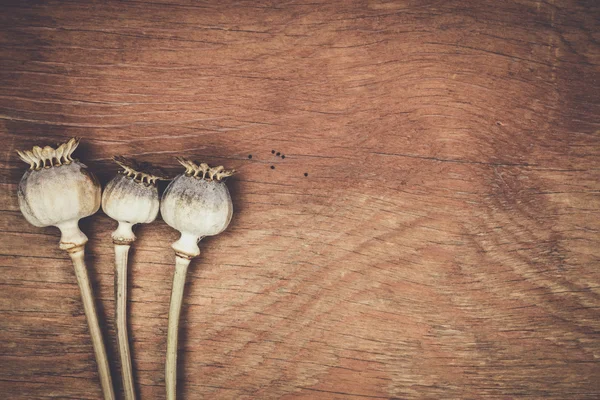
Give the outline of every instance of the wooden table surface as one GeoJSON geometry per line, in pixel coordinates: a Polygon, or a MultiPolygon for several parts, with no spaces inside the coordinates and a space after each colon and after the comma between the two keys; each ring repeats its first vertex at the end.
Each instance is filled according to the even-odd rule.
{"type": "MultiPolygon", "coordinates": [[[[240,172],[229,181],[236,213],[227,232],[201,242],[202,255],[192,263],[185,292],[180,341],[179,390],[181,399],[445,399],[520,398],[597,399],[600,395],[600,3],[594,0],[564,1],[431,0],[314,2],[286,1],[11,1],[0,5],[0,140],[2,145],[0,211],[0,399],[99,399],[101,394],[92,348],[70,259],[58,249],[58,229],[29,226],[19,211],[15,189],[26,167],[14,151],[82,136],[77,155],[106,183],[118,169],[110,158],[117,153],[160,164],[174,174],[180,171],[175,155],[235,168],[240,172]]],[[[139,228],[130,266],[130,330],[138,394],[141,399],[163,399],[167,317],[177,233],[161,220],[139,228]]],[[[101,212],[80,224],[89,238],[87,255],[116,384],[120,385],[114,330],[112,220],[101,212]]]]}

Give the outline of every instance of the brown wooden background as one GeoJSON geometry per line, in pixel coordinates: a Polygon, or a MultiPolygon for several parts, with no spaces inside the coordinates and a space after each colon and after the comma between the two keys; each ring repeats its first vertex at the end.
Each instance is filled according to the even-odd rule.
{"type": "MultiPolygon", "coordinates": [[[[226,234],[201,242],[202,254],[191,266],[185,298],[180,345],[180,398],[191,399],[530,398],[591,399],[600,397],[600,74],[600,4],[596,1],[423,0],[318,2],[192,1],[12,1],[3,1],[0,10],[0,138],[3,152],[0,206],[0,399],[99,399],[100,393],[93,353],[70,260],[58,248],[58,230],[31,227],[18,212],[16,186],[25,168],[13,150],[54,143],[72,136],[84,137],[77,154],[106,183],[117,169],[109,157],[120,153],[180,171],[173,156],[180,155],[240,170],[230,182],[236,214],[226,234]]],[[[163,359],[166,345],[166,320],[174,259],[170,246],[178,235],[161,221],[140,228],[131,263],[130,318],[135,372],[141,399],[164,399],[163,359]]],[[[88,259],[109,344],[116,383],[120,385],[113,328],[113,253],[110,235],[116,224],[101,213],[81,223],[89,238],[88,259]]]]}

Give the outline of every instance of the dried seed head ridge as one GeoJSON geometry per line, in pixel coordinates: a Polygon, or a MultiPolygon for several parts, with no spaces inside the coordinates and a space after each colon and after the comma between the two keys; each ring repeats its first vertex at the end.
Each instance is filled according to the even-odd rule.
{"type": "Polygon", "coordinates": [[[182,157],[177,157],[178,162],[186,168],[185,175],[190,176],[200,179],[204,179],[208,181],[221,181],[226,178],[231,176],[236,172],[235,169],[227,170],[222,166],[214,167],[210,167],[207,163],[202,163],[198,164],[192,161],[186,159],[182,157]]]}
{"type": "Polygon", "coordinates": [[[58,167],[64,164],[67,165],[74,161],[71,156],[79,144],[80,138],[73,137],[68,141],[57,146],[56,149],[50,146],[46,146],[42,148],[38,146],[34,146],[32,150],[16,151],[22,160],[30,165],[30,170],[40,170],[44,168],[58,167]]]}
{"type": "Polygon", "coordinates": [[[122,173],[128,177],[139,183],[156,185],[157,180],[169,180],[169,179],[165,171],[161,168],[146,162],[138,162],[133,159],[120,156],[116,156],[112,158],[117,164],[123,168],[122,173]]]}

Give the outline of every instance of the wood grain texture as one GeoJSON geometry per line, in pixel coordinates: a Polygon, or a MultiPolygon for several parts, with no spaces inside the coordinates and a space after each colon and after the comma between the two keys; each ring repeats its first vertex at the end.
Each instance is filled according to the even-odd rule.
{"type": "MultiPolygon", "coordinates": [[[[190,266],[182,316],[179,357],[179,391],[181,399],[359,399],[520,398],[595,399],[600,396],[600,145],[599,4],[593,0],[500,1],[432,0],[315,2],[283,1],[51,1],[27,2],[12,0],[0,6],[0,138],[3,150],[0,205],[0,399],[98,399],[102,395],[74,274],[68,257],[58,250],[58,231],[31,227],[19,213],[15,190],[25,167],[13,151],[81,135],[84,141],[76,153],[106,183],[118,168],[109,159],[117,153],[154,162],[178,173],[176,155],[234,168],[241,172],[229,181],[236,213],[228,231],[201,243],[202,255],[190,266]]],[[[130,320],[133,360],[138,393],[142,399],[164,399],[164,365],[168,304],[175,257],[169,246],[178,235],[161,221],[140,228],[130,261],[130,320]]],[[[101,213],[83,221],[82,228],[90,238],[87,259],[109,343],[116,384],[120,384],[114,329],[112,230],[116,224],[101,213]]]]}

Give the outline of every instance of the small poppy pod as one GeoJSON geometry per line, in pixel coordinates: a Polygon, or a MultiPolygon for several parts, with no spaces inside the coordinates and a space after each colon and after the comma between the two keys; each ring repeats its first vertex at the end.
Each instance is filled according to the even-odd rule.
{"type": "Polygon", "coordinates": [[[164,221],[169,225],[182,233],[180,239],[171,246],[180,255],[190,258],[197,256],[200,252],[197,244],[203,237],[217,235],[226,229],[232,219],[233,207],[229,191],[224,180],[235,172],[234,170],[225,170],[222,166],[211,168],[206,163],[197,164],[183,158],[176,158],[186,169],[185,173],[175,177],[164,192],[161,202],[161,214],[164,221]]]}
{"type": "Polygon", "coordinates": [[[147,163],[143,163],[117,155],[113,160],[123,169],[107,185],[102,195],[102,210],[110,217],[119,222],[119,226],[113,234],[113,240],[120,243],[126,243],[134,241],[135,237],[132,231],[132,226],[139,223],[149,223],[155,220],[158,214],[160,204],[158,192],[156,185],[157,180],[166,180],[166,174],[159,168],[147,163]]]}

